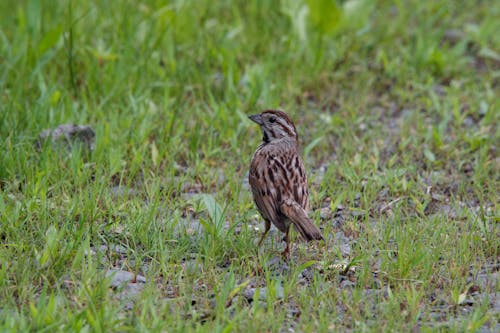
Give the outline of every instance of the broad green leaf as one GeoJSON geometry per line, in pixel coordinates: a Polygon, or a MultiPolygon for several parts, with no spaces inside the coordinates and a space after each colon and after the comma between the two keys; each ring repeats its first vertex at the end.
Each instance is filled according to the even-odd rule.
{"type": "Polygon", "coordinates": [[[326,34],[334,32],[340,25],[342,17],[342,10],[339,6],[335,0],[308,0],[309,12],[309,17],[313,26],[321,32],[321,33],[326,34]]]}
{"type": "Polygon", "coordinates": [[[435,160],[436,159],[434,154],[430,149],[426,148],[425,150],[424,148],[424,155],[430,162],[434,162],[435,160]]]}
{"type": "Polygon", "coordinates": [[[201,217],[199,221],[202,226],[203,226],[207,233],[213,236],[216,234],[215,231],[215,230],[210,222],[202,218],[201,217]]]}
{"type": "Polygon", "coordinates": [[[60,39],[62,35],[63,31],[63,25],[59,25],[54,28],[50,30],[47,32],[39,43],[37,49],[37,53],[39,56],[44,54],[46,51],[55,46],[60,39]]]}
{"type": "Polygon", "coordinates": [[[221,208],[217,203],[212,195],[206,194],[205,194],[201,197],[203,197],[203,201],[205,206],[212,221],[216,223],[218,222],[222,219],[223,213],[221,208]]]}
{"type": "Polygon", "coordinates": [[[50,99],[51,104],[54,106],[57,104],[60,99],[61,93],[61,91],[60,90],[56,90],[52,95],[50,99]]]}

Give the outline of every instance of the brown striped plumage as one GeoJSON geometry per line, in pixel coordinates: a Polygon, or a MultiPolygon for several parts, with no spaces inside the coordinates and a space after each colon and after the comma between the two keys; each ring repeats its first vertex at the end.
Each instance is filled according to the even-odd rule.
{"type": "Polygon", "coordinates": [[[297,151],[298,137],[294,124],[287,114],[281,111],[273,110],[268,110],[248,118],[260,125],[263,135],[263,141],[254,154],[250,166],[249,178],[254,200],[258,209],[265,221],[266,228],[259,242],[259,246],[268,232],[272,223],[281,231],[285,233],[286,246],[284,256],[289,257],[289,231],[291,223],[306,241],[323,239],[319,230],[307,216],[307,212],[309,207],[307,181],[304,165],[297,151]]]}

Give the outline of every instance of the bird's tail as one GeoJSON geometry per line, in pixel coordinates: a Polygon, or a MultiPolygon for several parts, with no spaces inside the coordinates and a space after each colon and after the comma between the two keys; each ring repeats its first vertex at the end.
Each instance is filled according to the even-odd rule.
{"type": "Polygon", "coordinates": [[[298,203],[293,200],[285,200],[280,207],[282,213],[288,217],[290,221],[292,221],[294,225],[297,230],[305,240],[309,241],[316,240],[322,240],[324,239],[319,230],[308,217],[306,212],[298,203]]]}

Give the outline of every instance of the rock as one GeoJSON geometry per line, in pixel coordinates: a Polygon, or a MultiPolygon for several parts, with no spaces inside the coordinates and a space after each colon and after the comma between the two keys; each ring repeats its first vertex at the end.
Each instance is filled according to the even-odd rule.
{"type": "Polygon", "coordinates": [[[111,277],[111,281],[110,285],[114,288],[118,288],[128,284],[137,284],[141,283],[142,284],[146,283],[145,277],[134,273],[117,269],[111,269],[106,272],[105,277],[111,277]]]}
{"type": "Polygon", "coordinates": [[[497,292],[493,298],[495,298],[491,301],[492,305],[492,308],[495,313],[500,313],[500,292],[497,292]]]}
{"type": "Polygon", "coordinates": [[[134,301],[137,296],[141,293],[144,287],[146,280],[144,276],[139,275],[129,272],[117,269],[111,269],[106,272],[106,277],[111,277],[111,281],[110,286],[115,290],[119,292],[115,295],[117,299],[123,302],[123,308],[126,310],[132,310],[134,306],[134,301]]]}
{"type": "Polygon", "coordinates": [[[205,230],[203,226],[198,218],[190,217],[181,218],[175,226],[174,229],[177,236],[180,237],[187,235],[193,237],[193,239],[197,239],[203,236],[205,230]]]}
{"type": "Polygon", "coordinates": [[[84,250],[84,255],[88,257],[91,256],[93,256],[97,254],[96,250],[92,247],[88,250],[84,250]]]}
{"type": "Polygon", "coordinates": [[[467,116],[463,121],[463,125],[467,128],[469,128],[473,127],[476,123],[476,122],[471,116],[467,116]]]}
{"type": "Polygon", "coordinates": [[[118,254],[126,254],[130,251],[125,247],[120,245],[112,244],[110,246],[106,245],[101,245],[99,248],[99,252],[105,253],[106,252],[110,251],[114,252],[118,254]]]}
{"type": "Polygon", "coordinates": [[[340,250],[343,257],[349,257],[351,253],[351,242],[349,238],[345,235],[343,231],[340,231],[335,234],[335,241],[340,243],[340,250]]]}
{"type": "Polygon", "coordinates": [[[273,276],[277,276],[286,274],[290,271],[290,267],[287,263],[283,261],[282,257],[278,256],[270,259],[266,264],[267,268],[271,271],[273,276]]]}
{"type": "Polygon", "coordinates": [[[144,285],[140,283],[129,283],[129,284],[125,286],[120,295],[121,298],[125,298],[128,297],[128,298],[136,296],[141,293],[144,287],[144,285]]]}
{"type": "Polygon", "coordinates": [[[307,268],[305,268],[301,273],[302,278],[309,282],[313,280],[314,276],[314,271],[309,267],[307,268]]]}
{"type": "Polygon", "coordinates": [[[191,259],[191,260],[184,261],[181,265],[184,273],[187,275],[194,275],[201,274],[203,270],[203,265],[199,261],[195,259],[191,259]]]}
{"type": "Polygon", "coordinates": [[[92,151],[94,149],[95,139],[95,132],[89,125],[79,125],[63,124],[55,128],[42,131],[39,135],[36,144],[37,148],[41,148],[44,142],[50,141],[51,144],[56,147],[63,147],[69,150],[75,145],[78,145],[84,148],[88,151],[92,151]]]}
{"type": "Polygon", "coordinates": [[[459,42],[464,39],[465,35],[466,34],[462,31],[458,29],[449,29],[444,32],[442,39],[442,43],[447,43],[451,45],[451,46],[455,45],[459,42]]]}
{"type": "Polygon", "coordinates": [[[133,196],[137,194],[137,192],[135,189],[124,186],[118,185],[120,186],[114,186],[110,188],[110,192],[113,196],[114,198],[119,199],[117,198],[129,197],[133,196]]]}
{"type": "Polygon", "coordinates": [[[441,96],[445,96],[446,94],[446,90],[444,86],[439,84],[436,84],[431,87],[432,91],[434,91],[437,95],[441,96]]]}
{"type": "Polygon", "coordinates": [[[355,209],[357,210],[352,210],[349,212],[351,216],[352,216],[359,219],[365,216],[366,215],[366,211],[359,209],[355,209]]]}
{"type": "Polygon", "coordinates": [[[253,302],[253,297],[255,293],[256,288],[248,288],[244,290],[242,294],[243,296],[249,303],[253,302]]]}
{"type": "MultiPolygon", "coordinates": [[[[253,302],[254,300],[254,296],[257,289],[258,288],[248,288],[243,292],[243,296],[247,299],[248,302],[253,302]]],[[[276,299],[281,300],[284,298],[284,288],[281,286],[276,286],[274,291],[276,299]]],[[[268,287],[261,287],[259,293],[259,301],[266,301],[267,299],[268,287]]]]}
{"type": "Polygon", "coordinates": [[[500,278],[500,272],[497,272],[493,273],[484,273],[478,274],[477,279],[477,284],[478,282],[480,288],[483,289],[489,289],[494,290],[495,286],[497,286],[500,278]]]}
{"type": "Polygon", "coordinates": [[[348,279],[346,279],[344,280],[340,283],[340,288],[343,289],[347,289],[354,288],[355,285],[356,284],[348,279]]]}
{"type": "Polygon", "coordinates": [[[332,213],[329,207],[325,207],[320,209],[320,219],[322,220],[326,220],[331,218],[332,217],[332,213]]]}
{"type": "Polygon", "coordinates": [[[340,247],[340,250],[343,257],[349,257],[351,253],[351,247],[349,243],[345,242],[343,242],[340,247]]]}

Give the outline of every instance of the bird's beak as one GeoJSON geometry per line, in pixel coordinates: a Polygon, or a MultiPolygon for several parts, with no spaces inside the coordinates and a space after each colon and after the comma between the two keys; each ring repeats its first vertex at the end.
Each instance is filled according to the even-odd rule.
{"type": "Polygon", "coordinates": [[[262,125],[263,123],[262,117],[261,114],[257,114],[255,115],[248,116],[250,117],[248,118],[259,125],[262,125]]]}

